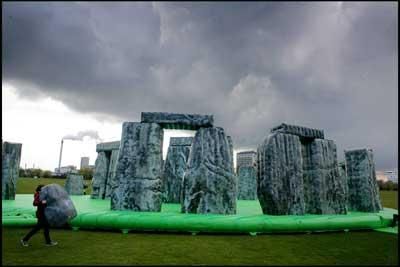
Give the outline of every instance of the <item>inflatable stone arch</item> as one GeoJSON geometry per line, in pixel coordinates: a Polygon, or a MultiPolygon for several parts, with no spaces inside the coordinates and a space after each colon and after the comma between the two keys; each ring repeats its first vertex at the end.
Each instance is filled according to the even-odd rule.
{"type": "Polygon", "coordinates": [[[182,194],[181,198],[182,212],[188,213],[236,214],[236,178],[233,165],[233,146],[232,139],[226,135],[223,128],[213,126],[213,116],[209,115],[142,112],[141,117],[141,122],[124,122],[122,128],[122,136],[115,168],[115,174],[111,188],[111,210],[161,211],[162,197],[162,163],[163,129],[184,129],[197,131],[192,143],[182,184],[182,194]]]}
{"type": "Polygon", "coordinates": [[[349,211],[376,212],[382,210],[376,176],[372,150],[365,148],[345,151],[345,162],[338,163],[336,145],[334,141],[325,139],[323,130],[287,124],[282,124],[273,128],[262,144],[258,148],[257,194],[264,214],[277,215],[331,214],[345,214],[349,211]]]}
{"type": "Polygon", "coordinates": [[[118,158],[119,149],[120,145],[120,141],[115,141],[113,142],[108,142],[97,144],[96,148],[96,152],[98,153],[95,163],[95,167],[93,175],[92,187],[92,191],[91,198],[98,199],[103,199],[111,197],[111,191],[115,182],[115,178],[116,162],[118,158]]]}

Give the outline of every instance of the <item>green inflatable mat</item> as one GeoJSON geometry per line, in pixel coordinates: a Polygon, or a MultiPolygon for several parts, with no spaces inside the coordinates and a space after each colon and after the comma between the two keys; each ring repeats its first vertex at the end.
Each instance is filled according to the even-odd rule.
{"type": "MultiPolygon", "coordinates": [[[[301,216],[295,215],[280,216],[264,215],[257,200],[237,200],[237,215],[197,214],[180,214],[180,204],[162,204],[162,212],[110,211],[110,200],[90,199],[90,196],[70,196],[79,214],[69,224],[74,229],[94,229],[117,230],[126,233],[131,230],[138,231],[163,231],[196,233],[200,232],[211,233],[248,233],[252,234],[263,233],[285,233],[339,231],[360,230],[376,230],[387,233],[398,234],[397,227],[390,227],[393,220],[393,214],[397,214],[398,210],[386,208],[378,213],[350,212],[346,215],[305,215],[301,216]]],[[[2,200],[2,225],[16,227],[31,226],[36,223],[35,208],[32,204],[34,197],[30,194],[17,194],[15,200],[2,200]]]]}

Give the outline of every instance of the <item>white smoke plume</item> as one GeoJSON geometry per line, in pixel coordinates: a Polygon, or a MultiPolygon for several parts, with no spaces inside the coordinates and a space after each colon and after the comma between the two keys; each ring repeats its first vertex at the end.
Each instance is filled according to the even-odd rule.
{"type": "Polygon", "coordinates": [[[62,139],[65,140],[75,140],[82,141],[85,136],[87,136],[93,139],[101,141],[101,139],[99,136],[97,131],[91,130],[87,130],[85,131],[81,131],[74,135],[75,134],[69,134],[63,137],[62,139]]]}

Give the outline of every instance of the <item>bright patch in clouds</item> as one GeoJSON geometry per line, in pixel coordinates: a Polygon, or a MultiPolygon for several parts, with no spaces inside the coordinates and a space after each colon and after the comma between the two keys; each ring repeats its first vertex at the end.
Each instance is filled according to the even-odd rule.
{"type": "MultiPolygon", "coordinates": [[[[2,137],[3,141],[22,143],[21,167],[33,168],[32,167],[54,171],[54,168],[58,167],[61,139],[67,135],[72,136],[76,135],[80,132],[87,131],[97,132],[103,142],[120,140],[122,127],[120,123],[101,122],[88,115],[76,113],[68,108],[62,103],[49,98],[42,99],[35,101],[27,100],[19,97],[16,93],[15,88],[7,84],[2,84],[2,137]]],[[[101,141],[86,136],[81,140],[65,140],[63,150],[61,166],[74,165],[79,169],[80,165],[80,158],[84,156],[90,157],[90,164],[93,166],[97,155],[96,150],[96,144],[101,141]]]]}
{"type": "MultiPolygon", "coordinates": [[[[34,167],[53,171],[58,166],[61,141],[64,137],[64,141],[61,166],[73,165],[80,169],[80,159],[85,156],[90,157],[89,165],[94,165],[97,156],[96,147],[98,143],[104,142],[119,141],[121,137],[122,125],[122,121],[117,123],[101,122],[88,115],[77,113],[71,110],[62,103],[49,98],[33,101],[21,98],[16,93],[15,88],[7,84],[2,84],[2,137],[3,141],[14,142],[23,144],[22,149],[20,166],[30,168],[34,167]]],[[[165,159],[168,149],[170,137],[186,137],[195,135],[195,131],[179,130],[164,130],[163,151],[163,159],[165,159]]]]}

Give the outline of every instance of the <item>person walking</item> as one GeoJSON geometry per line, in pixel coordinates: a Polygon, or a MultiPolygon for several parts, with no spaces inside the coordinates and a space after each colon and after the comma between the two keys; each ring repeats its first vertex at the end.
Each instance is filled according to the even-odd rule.
{"type": "Polygon", "coordinates": [[[28,242],[31,237],[42,228],[44,229],[44,233],[45,241],[47,246],[54,246],[58,244],[57,242],[51,240],[50,238],[49,229],[50,227],[48,222],[45,216],[44,212],[46,205],[46,200],[40,200],[40,194],[41,188],[45,185],[38,185],[35,192],[34,197],[33,206],[37,206],[36,215],[38,219],[37,223],[33,229],[24,237],[20,240],[21,244],[24,246],[29,246],[28,242]]]}

